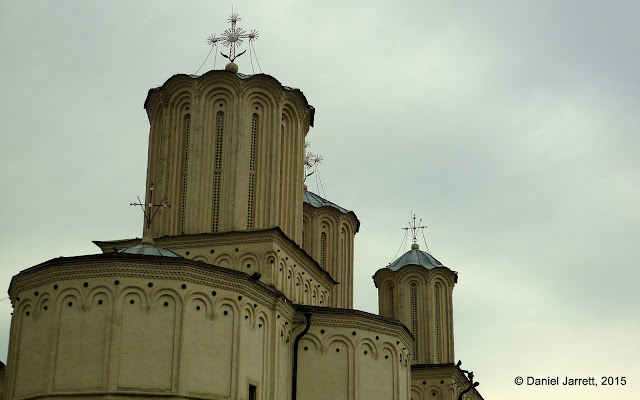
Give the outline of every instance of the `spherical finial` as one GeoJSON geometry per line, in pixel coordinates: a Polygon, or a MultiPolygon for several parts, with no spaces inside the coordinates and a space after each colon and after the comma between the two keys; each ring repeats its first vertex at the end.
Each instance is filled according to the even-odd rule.
{"type": "Polygon", "coordinates": [[[228,71],[235,73],[237,73],[239,69],[237,64],[236,64],[232,62],[230,63],[229,63],[225,66],[225,70],[228,71]]]}
{"type": "Polygon", "coordinates": [[[419,245],[417,243],[413,243],[411,246],[412,251],[413,250],[417,250],[419,249],[419,245]]]}

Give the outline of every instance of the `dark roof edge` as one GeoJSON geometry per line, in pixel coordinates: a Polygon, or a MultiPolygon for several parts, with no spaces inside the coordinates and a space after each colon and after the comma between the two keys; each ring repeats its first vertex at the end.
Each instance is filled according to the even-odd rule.
{"type": "MultiPolygon", "coordinates": [[[[223,237],[226,235],[243,234],[241,233],[264,232],[275,231],[291,245],[295,249],[300,251],[304,257],[306,257],[316,268],[323,275],[331,282],[335,284],[341,284],[332,277],[330,273],[321,267],[319,263],[300,246],[290,238],[278,227],[274,227],[270,228],[266,228],[250,230],[220,232],[216,233],[207,232],[195,234],[165,236],[154,238],[154,240],[160,241],[164,238],[170,239],[182,237],[213,236],[223,237]]],[[[91,242],[102,249],[101,243],[106,246],[111,243],[119,243],[131,240],[142,240],[138,238],[131,239],[106,241],[99,241],[95,240],[91,242]]]]}
{"type": "Polygon", "coordinates": [[[305,196],[303,196],[303,203],[309,204],[311,206],[315,208],[319,208],[330,207],[339,211],[344,214],[350,214],[355,218],[356,222],[356,233],[359,232],[360,222],[357,216],[354,211],[348,210],[322,197],[315,193],[305,189],[305,192],[310,194],[320,199],[322,204],[319,206],[317,206],[311,202],[305,201],[305,196]]]}
{"type": "Polygon", "coordinates": [[[298,311],[311,311],[312,313],[327,314],[336,314],[345,315],[360,316],[377,320],[383,322],[397,325],[406,331],[406,332],[411,338],[415,338],[410,331],[403,323],[398,320],[355,309],[339,308],[315,306],[299,304],[294,305],[298,311]]]}

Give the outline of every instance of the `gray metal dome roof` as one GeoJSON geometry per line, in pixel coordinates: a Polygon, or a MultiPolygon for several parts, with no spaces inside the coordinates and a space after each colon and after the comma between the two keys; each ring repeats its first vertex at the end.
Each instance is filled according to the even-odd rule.
{"type": "Polygon", "coordinates": [[[152,244],[144,243],[137,245],[128,247],[118,250],[118,253],[135,254],[147,255],[168,257],[179,258],[184,258],[176,253],[170,250],[152,244]]]}
{"type": "Polygon", "coordinates": [[[393,271],[397,271],[404,266],[411,265],[415,265],[422,266],[428,269],[431,269],[439,267],[446,267],[429,253],[419,250],[418,246],[414,244],[410,250],[388,265],[387,267],[393,271]]]}
{"type": "Polygon", "coordinates": [[[347,214],[351,214],[356,220],[356,232],[359,232],[360,222],[354,212],[346,209],[328,200],[327,200],[316,194],[307,190],[304,190],[303,198],[303,202],[308,204],[316,208],[329,207],[335,208],[342,213],[347,214]]]}
{"type": "Polygon", "coordinates": [[[309,191],[305,190],[303,196],[303,201],[313,206],[313,207],[320,208],[325,206],[329,206],[334,208],[338,210],[343,213],[347,213],[352,212],[332,202],[327,200],[316,194],[309,191]]]}

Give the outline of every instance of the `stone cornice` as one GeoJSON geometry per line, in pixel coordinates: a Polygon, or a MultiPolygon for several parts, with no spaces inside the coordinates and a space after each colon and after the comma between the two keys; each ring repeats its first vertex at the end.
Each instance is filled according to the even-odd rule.
{"type": "Polygon", "coordinates": [[[156,88],[150,89],[144,103],[144,108],[148,111],[150,120],[155,110],[156,104],[166,101],[177,88],[189,87],[197,97],[206,92],[207,81],[219,81],[228,85],[238,96],[242,96],[245,91],[257,87],[270,93],[280,102],[284,99],[294,105],[302,121],[307,121],[309,126],[313,126],[315,110],[309,103],[301,90],[284,86],[275,78],[266,74],[244,75],[222,70],[212,70],[200,76],[181,74],[177,74],[168,79],[164,84],[156,88]]]}
{"type": "Polygon", "coordinates": [[[369,331],[392,336],[396,336],[401,339],[403,343],[408,344],[413,343],[413,336],[407,327],[397,320],[358,310],[352,309],[321,307],[301,305],[296,305],[297,310],[302,313],[308,311],[312,312],[312,325],[359,329],[363,329],[369,331]]]}
{"type": "Polygon", "coordinates": [[[43,285],[52,284],[58,281],[106,277],[121,278],[127,277],[136,278],[170,280],[202,284],[227,290],[241,292],[265,304],[274,304],[281,298],[280,303],[287,303],[292,304],[283,293],[268,285],[253,279],[246,273],[187,259],[116,253],[107,253],[94,255],[56,258],[22,271],[12,278],[8,292],[13,304],[17,294],[43,285]]]}
{"type": "MultiPolygon", "coordinates": [[[[188,235],[166,236],[154,239],[154,243],[162,247],[166,247],[172,250],[199,247],[230,245],[248,243],[259,243],[271,241],[282,248],[293,258],[297,264],[310,266],[312,270],[308,272],[316,279],[320,281],[325,281],[327,285],[334,285],[339,283],[332,278],[330,274],[319,265],[317,261],[296,243],[284,234],[278,226],[273,228],[245,231],[236,231],[217,233],[205,233],[188,235]]],[[[92,241],[104,251],[112,251],[139,244],[141,240],[137,238],[111,241],[92,241]]]]}

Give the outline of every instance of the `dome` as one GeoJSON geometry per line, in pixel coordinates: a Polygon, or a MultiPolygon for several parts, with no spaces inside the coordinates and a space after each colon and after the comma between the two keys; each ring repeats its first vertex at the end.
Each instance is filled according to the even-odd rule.
{"type": "Polygon", "coordinates": [[[439,267],[446,267],[429,253],[419,250],[418,244],[413,244],[411,250],[410,250],[388,265],[387,267],[393,271],[397,271],[404,266],[409,265],[415,265],[422,266],[428,269],[431,269],[439,267]]]}
{"type": "Polygon", "coordinates": [[[354,212],[346,209],[330,201],[325,199],[318,195],[305,189],[303,195],[303,202],[306,203],[315,208],[330,207],[335,209],[344,214],[351,214],[355,218],[356,222],[356,232],[359,232],[360,222],[354,212]]]}
{"type": "Polygon", "coordinates": [[[128,247],[118,250],[118,253],[135,254],[155,256],[171,257],[176,258],[184,258],[176,253],[167,249],[152,244],[144,243],[137,245],[128,247]]]}
{"type": "Polygon", "coordinates": [[[306,190],[304,191],[303,200],[306,204],[307,203],[316,208],[319,208],[327,206],[332,207],[338,210],[344,214],[352,212],[334,203],[323,198],[316,194],[306,190]]]}

